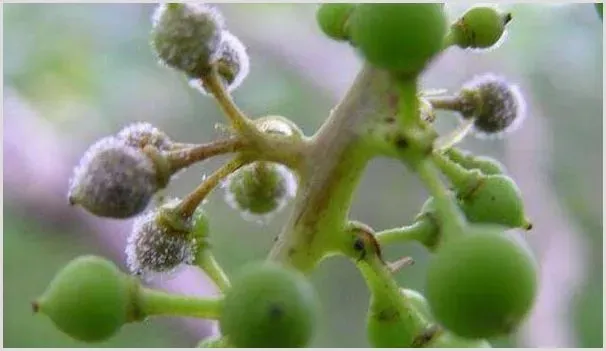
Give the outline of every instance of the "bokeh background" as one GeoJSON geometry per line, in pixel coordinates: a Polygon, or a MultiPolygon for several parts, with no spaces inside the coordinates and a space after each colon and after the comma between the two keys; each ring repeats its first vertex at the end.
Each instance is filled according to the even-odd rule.
{"type": "MultiPolygon", "coordinates": [[[[182,142],[206,142],[218,136],[213,124],[224,121],[213,101],[190,88],[182,75],[158,65],[148,45],[152,4],[6,4],[4,9],[4,312],[4,345],[8,347],[85,347],[58,332],[45,317],[32,315],[29,302],[41,292],[60,267],[78,255],[92,253],[108,256],[124,267],[123,247],[131,222],[98,219],[68,206],[65,195],[72,168],[90,143],[132,122],[147,120],[182,142]]],[[[518,334],[493,341],[498,346],[550,346],[599,347],[603,344],[602,171],[603,48],[602,25],[591,4],[543,5],[505,5],[514,14],[507,40],[497,49],[483,54],[450,49],[424,74],[423,87],[454,90],[477,73],[492,72],[503,74],[519,85],[528,100],[528,117],[523,127],[502,141],[465,140],[463,148],[501,159],[523,192],[535,230],[524,235],[541,265],[542,290],[532,315],[518,334]]],[[[349,46],[324,38],[315,24],[315,4],[220,4],[230,29],[247,44],[252,63],[250,75],[234,96],[244,111],[254,116],[281,114],[297,122],[308,135],[313,133],[346,90],[360,68],[360,60],[349,46]]],[[[366,347],[364,320],[369,295],[355,267],[342,258],[326,261],[312,277],[322,297],[325,318],[313,345],[323,347],[366,347]]],[[[382,158],[370,164],[355,198],[351,216],[380,230],[409,223],[427,196],[419,181],[400,164],[382,158]]],[[[263,226],[244,220],[224,203],[222,191],[216,191],[205,206],[211,218],[212,240],[218,259],[230,274],[246,261],[263,258],[290,208],[263,226]]],[[[114,347],[190,347],[213,330],[210,323],[186,319],[155,319],[142,324],[125,327],[116,338],[95,346],[114,347]]],[[[418,263],[398,273],[400,284],[422,290],[427,255],[420,246],[401,245],[386,249],[389,260],[411,254],[418,263]]],[[[185,294],[216,294],[213,286],[198,272],[187,268],[175,277],[156,282],[161,288],[185,294]]],[[[225,159],[220,158],[189,169],[169,188],[168,195],[182,196],[225,159]]],[[[439,126],[451,129],[456,118],[442,113],[439,126]]],[[[459,4],[447,6],[453,19],[470,5],[459,4]]]]}

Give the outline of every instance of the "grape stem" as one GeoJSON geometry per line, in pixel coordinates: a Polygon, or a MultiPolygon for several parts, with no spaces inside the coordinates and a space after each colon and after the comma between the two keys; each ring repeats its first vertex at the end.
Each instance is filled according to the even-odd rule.
{"type": "Polygon", "coordinates": [[[182,200],[177,209],[183,218],[188,218],[192,216],[199,205],[214,188],[225,178],[248,163],[249,161],[241,157],[236,157],[222,166],[207,178],[192,192],[182,200]]]}
{"type": "Polygon", "coordinates": [[[230,282],[229,279],[219,264],[216,260],[213,254],[205,247],[200,247],[196,255],[194,263],[203,271],[205,272],[210,279],[214,282],[221,292],[225,292],[230,286],[230,282]]]}
{"type": "Polygon", "coordinates": [[[218,319],[220,315],[222,300],[221,298],[202,298],[190,296],[184,296],[171,294],[153,289],[143,288],[140,292],[138,306],[138,312],[143,319],[152,316],[169,316],[190,317],[206,319],[218,319]]]}
{"type": "Polygon", "coordinates": [[[442,230],[442,236],[443,240],[447,240],[452,237],[462,232],[466,223],[462,215],[453,199],[450,195],[447,189],[439,177],[439,171],[430,157],[417,165],[417,173],[419,177],[423,182],[435,200],[436,205],[436,209],[442,223],[442,228],[448,228],[448,230],[442,230]]]}
{"type": "Polygon", "coordinates": [[[206,75],[201,79],[205,89],[211,93],[229,121],[234,130],[251,142],[260,141],[264,139],[262,133],[256,128],[252,122],[238,107],[234,102],[231,96],[226,89],[223,83],[223,80],[215,68],[207,75],[206,75]]]}
{"type": "Polygon", "coordinates": [[[212,157],[242,150],[246,144],[239,138],[226,138],[228,139],[217,140],[209,143],[197,145],[193,145],[175,151],[171,151],[166,154],[171,170],[173,173],[179,170],[190,166],[198,162],[200,162],[212,157]]]}
{"type": "Polygon", "coordinates": [[[427,241],[432,234],[434,229],[431,223],[424,221],[418,221],[410,225],[384,230],[376,233],[375,235],[378,242],[382,245],[387,245],[396,243],[400,243],[416,241],[421,243],[427,241]]]}
{"type": "Polygon", "coordinates": [[[408,346],[412,346],[417,337],[427,328],[429,321],[419,312],[412,308],[409,300],[400,293],[400,289],[394,278],[389,266],[385,265],[375,254],[367,257],[364,261],[360,261],[357,265],[365,280],[375,302],[380,303],[387,308],[395,308],[398,312],[399,318],[407,321],[406,326],[406,330],[401,330],[402,336],[408,336],[409,340],[408,346]]]}
{"type": "Polygon", "coordinates": [[[461,103],[460,99],[454,96],[444,96],[442,97],[427,97],[427,100],[431,105],[434,109],[437,109],[457,112],[461,112],[461,103]]]}

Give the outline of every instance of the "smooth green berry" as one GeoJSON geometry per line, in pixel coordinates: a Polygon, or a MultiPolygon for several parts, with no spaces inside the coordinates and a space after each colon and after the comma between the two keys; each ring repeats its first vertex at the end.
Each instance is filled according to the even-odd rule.
{"type": "Polygon", "coordinates": [[[367,61],[376,66],[405,76],[417,76],[426,66],[442,49],[447,27],[445,15],[442,4],[421,3],[417,4],[360,4],[354,11],[349,20],[350,39],[367,61]]]}
{"type": "Polygon", "coordinates": [[[524,205],[520,190],[512,179],[504,175],[492,175],[481,177],[475,186],[467,192],[457,194],[459,201],[459,205],[469,221],[476,223],[498,224],[510,228],[519,228],[530,229],[532,226],[527,219],[525,214],[524,205]]]}
{"type": "Polygon", "coordinates": [[[130,302],[130,282],[127,278],[111,261],[95,256],[81,256],[71,261],[56,275],[43,295],[33,304],[34,310],[46,315],[51,319],[58,329],[75,339],[87,342],[96,342],[105,340],[116,334],[127,321],[130,302]]]}
{"type": "Polygon", "coordinates": [[[224,21],[220,13],[213,7],[200,3],[171,3],[159,5],[154,14],[151,44],[161,62],[168,66],[181,71],[191,78],[200,78],[209,72],[213,63],[217,60],[222,39],[222,32],[224,25],[224,21]]]}
{"type": "Polygon", "coordinates": [[[389,301],[384,297],[380,298],[372,294],[369,307],[367,314],[366,327],[368,340],[371,346],[375,348],[402,348],[411,347],[415,336],[416,327],[411,324],[411,318],[416,318],[412,315],[423,317],[411,304],[412,310],[409,312],[413,315],[406,314],[401,311],[396,304],[389,301]]]}
{"type": "Polygon", "coordinates": [[[233,278],[233,282],[225,297],[220,324],[221,331],[235,347],[307,347],[312,337],[317,320],[317,298],[314,288],[302,274],[274,263],[266,262],[248,265],[233,278]]]}
{"type": "Polygon", "coordinates": [[[506,171],[504,166],[498,161],[490,157],[484,156],[476,156],[468,152],[451,148],[444,153],[453,161],[457,163],[464,168],[469,170],[474,169],[478,169],[485,175],[491,175],[504,174],[506,171]]]}
{"type": "Polygon", "coordinates": [[[350,16],[357,5],[349,3],[324,3],[318,6],[316,14],[316,19],[320,28],[324,34],[333,39],[341,41],[348,40],[349,37],[347,29],[347,22],[350,16]]]}
{"type": "Polygon", "coordinates": [[[537,291],[537,276],[535,264],[527,251],[505,235],[502,227],[474,225],[463,236],[446,242],[437,255],[433,256],[429,264],[425,291],[433,315],[439,323],[459,336],[467,338],[487,338],[510,333],[515,330],[531,310],[537,291]]]}
{"type": "Polygon", "coordinates": [[[220,337],[209,337],[200,341],[196,347],[199,348],[230,348],[232,347],[226,337],[222,336],[218,336],[220,337]]]}
{"type": "Polygon", "coordinates": [[[510,13],[503,13],[492,7],[482,6],[478,6],[470,9],[456,22],[451,27],[451,35],[453,36],[454,44],[462,48],[471,48],[484,49],[489,48],[497,44],[504,35],[507,23],[509,23],[512,17],[510,13]]]}
{"type": "Polygon", "coordinates": [[[240,210],[244,215],[261,216],[276,212],[282,209],[289,199],[294,196],[296,189],[296,182],[291,172],[285,166],[267,162],[256,162],[237,171],[228,178],[226,189],[226,201],[234,208],[240,210]]]}
{"type": "MultiPolygon", "coordinates": [[[[436,348],[490,348],[491,346],[486,340],[476,339],[468,339],[460,337],[447,330],[441,330],[423,347],[436,348]]],[[[400,292],[416,310],[423,314],[424,317],[432,321],[434,319],[431,313],[431,310],[428,302],[424,295],[415,290],[402,288],[400,292]]]]}
{"type": "Polygon", "coordinates": [[[165,186],[158,175],[158,169],[152,159],[140,149],[128,145],[116,137],[106,137],[93,144],[85,153],[71,178],[68,193],[68,200],[71,205],[78,205],[93,214],[101,217],[120,218],[128,218],[136,215],[144,211],[154,194],[165,186]]]}
{"type": "Polygon", "coordinates": [[[430,308],[425,297],[424,298],[423,294],[415,290],[403,288],[401,287],[400,292],[405,299],[420,313],[428,319],[431,315],[430,308]]]}

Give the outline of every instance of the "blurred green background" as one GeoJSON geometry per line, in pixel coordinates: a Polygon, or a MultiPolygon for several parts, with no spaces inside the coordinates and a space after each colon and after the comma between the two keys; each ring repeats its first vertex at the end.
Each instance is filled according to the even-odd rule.
{"type": "MultiPolygon", "coordinates": [[[[85,149],[98,138],[115,132],[128,123],[147,120],[182,142],[203,142],[219,136],[213,124],[224,121],[213,101],[190,88],[182,75],[158,65],[148,45],[152,4],[4,4],[4,28],[4,345],[8,347],[85,347],[58,332],[45,317],[32,315],[29,302],[45,288],[55,272],[73,257],[88,253],[104,254],[123,265],[122,247],[130,222],[99,220],[66,205],[65,194],[71,170],[85,149]]],[[[600,347],[603,342],[602,173],[603,45],[602,26],[592,4],[506,6],[514,14],[507,40],[499,49],[480,54],[450,49],[427,71],[423,83],[427,88],[455,89],[475,74],[489,71],[503,74],[519,85],[528,100],[528,122],[505,141],[468,140],[463,146],[480,154],[498,157],[509,169],[526,196],[536,229],[526,236],[540,263],[544,288],[530,321],[517,335],[493,341],[499,346],[545,346],[600,347]]],[[[249,115],[281,114],[297,122],[308,135],[314,132],[354,78],[361,61],[348,46],[322,37],[314,21],[315,4],[220,4],[230,30],[248,45],[252,70],[241,88],[234,93],[236,101],[249,115]]],[[[325,318],[313,346],[326,347],[368,347],[363,326],[369,294],[355,268],[344,259],[327,260],[312,277],[321,294],[325,318]]],[[[419,181],[398,163],[381,159],[370,164],[356,196],[351,216],[380,230],[409,223],[427,196],[419,181]]],[[[248,261],[264,257],[290,208],[263,226],[246,221],[224,203],[222,191],[216,191],[205,206],[211,218],[212,238],[217,257],[229,274],[248,261]]],[[[192,322],[157,319],[126,328],[115,338],[96,347],[191,347],[208,331],[208,327],[192,327],[192,322]]],[[[389,260],[411,254],[418,264],[397,274],[402,285],[422,290],[426,254],[420,247],[404,245],[386,249],[389,260]]],[[[168,191],[170,195],[183,196],[223,160],[219,158],[187,170],[168,191]]],[[[453,19],[470,5],[458,4],[447,7],[453,19]]],[[[452,128],[455,119],[448,115],[440,115],[442,128],[452,128]]],[[[180,290],[194,283],[190,276],[180,280],[180,290]]],[[[202,279],[195,291],[213,291],[202,279]]]]}

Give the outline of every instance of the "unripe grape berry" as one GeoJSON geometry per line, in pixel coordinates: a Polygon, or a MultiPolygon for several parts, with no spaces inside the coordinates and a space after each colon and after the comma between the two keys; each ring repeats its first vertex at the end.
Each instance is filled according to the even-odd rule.
{"type": "Polygon", "coordinates": [[[105,340],[116,334],[127,321],[130,301],[130,282],[127,278],[111,261],[95,256],[81,256],[71,261],[56,275],[43,295],[33,304],[34,310],[48,316],[58,329],[75,339],[87,342],[96,342],[105,340]]]}
{"type": "Polygon", "coordinates": [[[333,39],[341,41],[348,40],[349,37],[347,29],[347,22],[357,5],[349,3],[324,3],[319,5],[316,14],[316,19],[320,28],[324,34],[333,39]]]}
{"type": "Polygon", "coordinates": [[[274,263],[265,262],[248,265],[234,277],[232,285],[225,295],[220,323],[221,332],[228,337],[230,343],[237,347],[255,348],[260,347],[306,347],[314,334],[314,330],[317,320],[318,307],[317,298],[314,288],[304,276],[297,272],[274,263]]]}
{"type": "Polygon", "coordinates": [[[226,337],[222,336],[217,336],[219,337],[210,337],[203,340],[198,343],[197,348],[232,348],[232,346],[230,346],[228,341],[226,337]]]}
{"type": "Polygon", "coordinates": [[[474,225],[464,235],[445,243],[437,255],[433,256],[429,264],[425,291],[433,314],[440,324],[462,337],[471,338],[487,338],[510,333],[515,330],[532,308],[537,289],[537,277],[535,264],[527,251],[505,235],[502,227],[474,225]]]}
{"type": "Polygon", "coordinates": [[[250,65],[249,58],[244,45],[237,37],[229,32],[224,30],[222,33],[222,40],[216,65],[218,72],[225,82],[228,91],[232,91],[239,87],[248,74],[250,65]]]}
{"type": "Polygon", "coordinates": [[[511,84],[502,78],[491,74],[486,74],[475,78],[465,84],[459,94],[459,98],[461,102],[461,114],[464,119],[474,119],[473,130],[475,135],[480,137],[499,136],[514,130],[518,127],[525,117],[525,102],[517,86],[511,84]]]}
{"type": "Polygon", "coordinates": [[[299,127],[295,123],[288,119],[284,117],[280,116],[266,116],[254,120],[253,122],[258,129],[265,133],[273,135],[301,138],[303,137],[303,133],[299,127]]]}
{"type": "Polygon", "coordinates": [[[400,292],[405,299],[420,313],[426,318],[430,318],[431,315],[430,308],[426,299],[420,292],[411,289],[401,288],[400,292]]]}
{"type": "Polygon", "coordinates": [[[492,7],[482,6],[478,6],[470,9],[456,22],[451,27],[451,33],[454,40],[454,44],[462,48],[469,48],[484,49],[492,47],[498,43],[500,39],[504,36],[507,23],[511,21],[511,14],[507,13],[503,13],[492,7]]]}
{"type": "Polygon", "coordinates": [[[296,181],[290,171],[284,166],[272,163],[264,162],[256,162],[248,166],[244,167],[233,174],[228,178],[226,188],[226,200],[232,207],[241,211],[245,214],[256,216],[274,213],[282,209],[282,208],[290,198],[294,196],[296,189],[296,181]]]}
{"type": "Polygon", "coordinates": [[[403,310],[385,295],[382,296],[372,292],[366,321],[366,325],[368,340],[371,346],[377,348],[406,348],[412,346],[419,333],[419,327],[415,321],[420,321],[424,325],[429,326],[430,322],[423,310],[418,310],[415,302],[408,304],[409,309],[403,310]]]}
{"type": "Polygon", "coordinates": [[[510,228],[521,228],[530,229],[530,224],[526,218],[524,209],[524,205],[520,190],[512,179],[503,175],[492,175],[480,178],[477,186],[468,193],[457,194],[459,198],[459,204],[469,221],[477,223],[485,223],[498,224],[510,228]]]}
{"type": "Polygon", "coordinates": [[[149,145],[156,147],[159,151],[168,151],[172,146],[173,142],[165,133],[147,122],[138,122],[127,126],[117,133],[117,137],[127,145],[142,149],[146,146],[149,145]]]}
{"type": "MultiPolygon", "coordinates": [[[[423,347],[434,348],[491,348],[490,344],[486,340],[472,339],[466,339],[458,336],[447,330],[442,330],[426,344],[423,347]]],[[[417,291],[403,288],[399,290],[403,296],[411,303],[416,310],[423,314],[423,316],[429,320],[433,320],[430,307],[428,302],[424,295],[417,291]]]]}
{"type": "Polygon", "coordinates": [[[484,339],[469,339],[458,336],[451,332],[447,330],[445,330],[424,346],[430,348],[490,348],[492,347],[490,343],[484,339]]]}
{"type": "Polygon", "coordinates": [[[353,12],[349,20],[350,39],[359,50],[368,62],[378,67],[404,75],[414,76],[420,73],[434,56],[438,54],[442,49],[447,27],[445,15],[442,4],[418,3],[420,4],[360,4],[353,12]]]}
{"type": "Polygon", "coordinates": [[[505,167],[501,163],[494,159],[489,157],[483,156],[476,156],[468,152],[460,151],[462,150],[449,149],[445,154],[453,161],[457,163],[464,168],[469,170],[473,169],[477,169],[481,171],[483,175],[494,175],[501,174],[505,173],[505,167]]]}
{"type": "Polygon", "coordinates": [[[127,245],[125,251],[127,255],[127,264],[131,272],[138,275],[148,276],[155,273],[170,273],[183,264],[188,264],[193,261],[195,252],[195,240],[192,233],[192,219],[180,219],[175,212],[171,212],[178,201],[174,200],[137,218],[133,224],[132,230],[127,240],[127,245]]]}
{"type": "Polygon", "coordinates": [[[213,7],[200,3],[171,3],[158,6],[153,17],[152,46],[161,61],[168,66],[181,71],[191,78],[199,78],[206,74],[218,57],[220,47],[222,40],[222,32],[224,25],[224,21],[220,13],[213,7]]]}
{"type": "Polygon", "coordinates": [[[151,159],[141,150],[128,145],[114,137],[107,137],[94,144],[86,151],[79,164],[75,169],[69,185],[68,198],[70,204],[81,206],[91,213],[101,217],[126,218],[139,214],[145,209],[154,194],[165,185],[159,181],[157,168],[151,159]]]}

